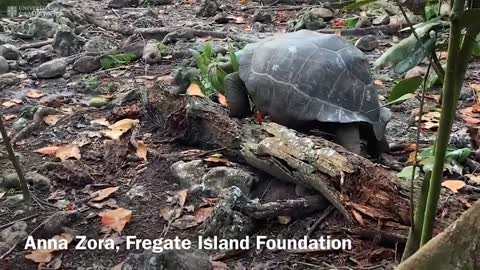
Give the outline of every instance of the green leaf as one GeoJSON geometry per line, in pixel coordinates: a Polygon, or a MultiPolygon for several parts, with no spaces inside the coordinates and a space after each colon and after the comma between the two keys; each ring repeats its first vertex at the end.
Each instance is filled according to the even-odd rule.
{"type": "Polygon", "coordinates": [[[477,35],[476,39],[476,43],[473,49],[472,54],[475,56],[480,56],[480,34],[478,35],[477,35]]]}
{"type": "Polygon", "coordinates": [[[239,70],[239,64],[235,49],[234,48],[230,43],[229,48],[229,52],[230,62],[235,72],[239,70]]]}
{"type": "Polygon", "coordinates": [[[461,148],[463,149],[458,149],[451,151],[447,151],[446,155],[446,159],[453,160],[454,160],[461,163],[462,162],[463,162],[472,154],[472,150],[467,148],[461,148]]]}
{"type": "Polygon", "coordinates": [[[388,98],[387,97],[387,102],[392,102],[397,100],[408,94],[412,94],[415,93],[418,88],[421,84],[423,80],[424,79],[420,76],[417,76],[413,77],[401,80],[394,86],[388,98]]]}
{"type": "Polygon", "coordinates": [[[392,105],[393,104],[400,103],[404,101],[412,98],[416,96],[417,95],[413,93],[409,93],[404,95],[398,98],[383,105],[384,106],[392,105]]]}
{"type": "MultiPolygon", "coordinates": [[[[374,66],[376,68],[381,68],[389,66],[395,66],[395,72],[405,72],[415,66],[424,59],[425,55],[421,45],[413,34],[411,35],[390,48],[380,57],[375,61],[374,66]]],[[[434,19],[429,22],[423,23],[421,27],[417,27],[415,30],[417,34],[420,38],[428,54],[432,52],[435,46],[436,38],[430,36],[430,31],[441,27],[441,23],[439,19],[434,19]]]]}
{"type": "Polygon", "coordinates": [[[440,4],[439,1],[435,0],[428,0],[427,2],[426,0],[424,11],[425,9],[425,19],[428,20],[429,20],[433,18],[438,17],[439,7],[440,4]]]}
{"type": "Polygon", "coordinates": [[[128,64],[137,59],[136,55],[132,53],[115,53],[113,54],[108,54],[101,57],[100,62],[101,65],[103,69],[108,69],[113,68],[119,66],[128,64]]]}
{"type": "Polygon", "coordinates": [[[354,28],[356,25],[359,19],[359,17],[351,17],[353,18],[348,18],[344,19],[344,21],[346,24],[348,28],[354,28]]]}
{"type": "Polygon", "coordinates": [[[349,11],[363,6],[377,1],[378,0],[361,0],[354,3],[348,5],[342,8],[343,11],[349,11]]]}
{"type": "MultiPolygon", "coordinates": [[[[397,175],[397,177],[402,178],[400,179],[410,180],[412,176],[413,170],[413,166],[406,166],[408,167],[404,167],[397,175]]],[[[414,180],[415,179],[417,179],[420,175],[420,168],[417,167],[415,170],[414,180]]]]}
{"type": "Polygon", "coordinates": [[[416,66],[422,62],[424,58],[433,53],[435,49],[436,37],[435,36],[428,38],[423,38],[421,43],[417,41],[416,45],[410,52],[405,59],[396,64],[394,71],[397,73],[403,73],[411,69],[416,66]],[[422,46],[423,43],[423,48],[422,46]]]}
{"type": "Polygon", "coordinates": [[[435,157],[433,156],[431,156],[419,161],[419,165],[420,164],[424,166],[422,168],[424,172],[432,171],[435,159],[435,157]]]}

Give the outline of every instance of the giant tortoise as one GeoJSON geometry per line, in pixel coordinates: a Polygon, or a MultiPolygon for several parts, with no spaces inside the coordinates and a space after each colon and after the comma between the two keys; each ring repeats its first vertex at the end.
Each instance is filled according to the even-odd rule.
{"type": "Polygon", "coordinates": [[[281,34],[247,45],[237,53],[240,71],[227,75],[224,82],[226,96],[231,117],[244,117],[251,114],[250,98],[257,111],[269,116],[271,120],[292,128],[315,125],[333,132],[338,143],[354,153],[361,154],[361,138],[367,142],[367,153],[375,156],[389,150],[385,138],[385,127],[391,116],[390,111],[379,104],[378,96],[371,76],[367,58],[361,51],[339,36],[319,33],[307,30],[302,30],[297,32],[281,34]]]}

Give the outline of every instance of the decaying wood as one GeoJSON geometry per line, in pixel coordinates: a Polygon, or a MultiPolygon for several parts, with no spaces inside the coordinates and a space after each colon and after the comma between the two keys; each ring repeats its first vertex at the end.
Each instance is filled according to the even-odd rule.
{"type": "Polygon", "coordinates": [[[313,212],[321,210],[325,207],[325,197],[316,195],[318,196],[308,196],[303,198],[273,202],[266,203],[262,204],[258,202],[251,201],[244,205],[241,210],[244,213],[256,219],[267,219],[276,217],[281,216],[285,216],[296,217],[312,213],[313,212]]]}
{"type": "Polygon", "coordinates": [[[317,137],[307,136],[272,122],[267,122],[259,124],[245,120],[241,121],[229,117],[226,109],[205,98],[195,97],[179,97],[165,92],[157,91],[154,97],[150,99],[158,114],[167,114],[172,117],[170,112],[165,111],[165,101],[171,106],[176,103],[180,106],[184,105],[185,110],[177,115],[185,119],[186,141],[208,148],[215,148],[222,147],[226,148],[226,154],[232,157],[237,161],[242,161],[283,181],[305,185],[318,191],[325,197],[340,211],[347,221],[353,222],[357,220],[366,227],[375,227],[387,221],[403,224],[409,224],[408,203],[407,196],[402,196],[396,183],[396,176],[392,173],[364,158],[349,152],[342,147],[327,140],[317,137]]]}
{"type": "Polygon", "coordinates": [[[31,43],[25,44],[18,47],[19,50],[27,49],[32,48],[38,48],[43,46],[48,45],[53,43],[53,39],[48,39],[44,41],[42,41],[31,43]]]}

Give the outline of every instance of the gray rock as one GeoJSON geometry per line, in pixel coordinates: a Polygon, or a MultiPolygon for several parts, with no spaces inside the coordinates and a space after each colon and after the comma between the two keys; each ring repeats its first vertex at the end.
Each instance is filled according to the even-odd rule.
{"type": "Polygon", "coordinates": [[[225,24],[229,23],[229,19],[227,15],[224,13],[217,13],[213,18],[214,22],[220,24],[225,24]]]}
{"type": "Polygon", "coordinates": [[[471,144],[471,138],[469,133],[468,128],[462,128],[458,130],[453,132],[450,136],[450,140],[449,144],[452,145],[457,148],[468,148],[472,149],[473,148],[471,144]]]}
{"type": "MultiPolygon", "coordinates": [[[[51,188],[51,183],[50,179],[40,174],[33,172],[27,172],[25,175],[25,180],[37,190],[43,191],[47,191],[51,188]]],[[[17,173],[11,173],[6,175],[5,175],[0,182],[0,188],[7,188],[5,189],[14,188],[18,188],[19,186],[19,179],[17,173]]]]}
{"type": "Polygon", "coordinates": [[[20,205],[24,202],[22,194],[15,194],[17,195],[12,195],[7,197],[1,204],[2,205],[9,207],[15,207],[20,205]]]}
{"type": "Polygon", "coordinates": [[[148,251],[138,254],[130,254],[122,264],[121,270],[194,270],[207,270],[212,269],[212,266],[209,255],[199,250],[166,250],[160,253],[152,253],[156,250],[148,251]]]}
{"type": "Polygon", "coordinates": [[[196,13],[197,16],[206,17],[211,17],[217,14],[217,13],[220,8],[220,6],[217,0],[201,0],[200,6],[196,13]]]}
{"type": "Polygon", "coordinates": [[[9,70],[9,65],[7,61],[4,57],[0,56],[0,74],[3,74],[8,72],[9,70]]]}
{"type": "Polygon", "coordinates": [[[12,128],[17,132],[24,128],[28,125],[29,121],[27,118],[23,117],[20,117],[14,121],[12,128]]]}
{"type": "Polygon", "coordinates": [[[271,23],[273,20],[271,13],[261,10],[257,10],[254,14],[253,16],[253,20],[254,22],[267,23],[271,23]]]}
{"type": "Polygon", "coordinates": [[[130,90],[130,91],[118,93],[116,96],[116,98],[110,102],[112,105],[117,107],[120,106],[124,105],[124,104],[135,100],[139,100],[141,99],[141,95],[138,91],[132,90],[130,90]]]}
{"type": "Polygon", "coordinates": [[[380,16],[375,18],[372,23],[374,25],[386,25],[390,23],[390,16],[387,14],[380,16]]]}
{"type": "Polygon", "coordinates": [[[84,42],[70,30],[60,30],[56,32],[52,45],[58,55],[63,57],[65,56],[69,56],[77,52],[81,49],[84,44],[84,42]]]}
{"type": "Polygon", "coordinates": [[[20,52],[18,48],[13,45],[9,44],[5,44],[0,46],[0,56],[2,56],[7,60],[17,60],[20,56],[20,52]]]}
{"type": "Polygon", "coordinates": [[[325,8],[314,8],[309,11],[309,13],[310,13],[316,17],[322,18],[324,20],[329,20],[333,18],[334,16],[333,12],[329,9],[325,8]]]}
{"type": "Polygon", "coordinates": [[[103,37],[95,36],[91,38],[85,43],[85,44],[83,48],[85,52],[99,53],[111,50],[115,47],[110,40],[103,37]]]}
{"type": "Polygon", "coordinates": [[[316,8],[308,11],[303,14],[300,18],[298,22],[290,22],[289,30],[292,31],[297,31],[302,29],[315,30],[321,29],[326,27],[326,25],[325,20],[323,16],[327,15],[324,10],[323,8],[317,9],[316,8]]]}
{"type": "Polygon", "coordinates": [[[189,162],[179,161],[171,165],[171,171],[174,176],[179,180],[180,184],[184,187],[190,187],[197,184],[200,184],[202,176],[206,173],[206,169],[204,165],[202,160],[194,160],[189,162]]]}
{"type": "Polygon", "coordinates": [[[218,238],[229,239],[242,239],[248,235],[252,231],[254,227],[252,219],[238,211],[246,202],[246,198],[238,187],[232,187],[228,189],[224,189],[218,198],[218,201],[211,216],[202,224],[200,233],[205,237],[210,237],[217,236],[218,238]]]}
{"type": "Polygon", "coordinates": [[[51,58],[46,50],[36,49],[32,50],[30,50],[25,52],[24,54],[24,58],[30,63],[40,63],[40,64],[50,60],[51,58]]]}
{"type": "Polygon", "coordinates": [[[266,25],[259,22],[255,22],[253,26],[253,29],[254,31],[262,33],[262,32],[266,32],[266,25]]]}
{"type": "Polygon", "coordinates": [[[250,194],[252,186],[257,180],[254,176],[247,172],[241,169],[222,166],[211,168],[202,178],[202,182],[206,190],[212,193],[212,195],[218,195],[224,188],[228,188],[234,186],[238,187],[247,197],[250,194]]]}
{"type": "Polygon", "coordinates": [[[473,102],[475,99],[475,97],[471,90],[472,89],[470,89],[466,87],[462,87],[460,92],[459,99],[465,102],[473,102]]]}
{"type": "Polygon", "coordinates": [[[58,58],[60,59],[55,59],[44,63],[39,66],[36,73],[37,77],[40,78],[44,79],[53,78],[61,76],[66,72],[67,62],[64,58],[58,58]]]}
{"type": "Polygon", "coordinates": [[[366,16],[360,16],[360,17],[357,22],[355,26],[355,28],[362,28],[369,27],[371,26],[371,22],[369,18],[366,16]]]}
{"type": "Polygon", "coordinates": [[[371,51],[378,47],[379,43],[378,44],[378,40],[375,36],[371,35],[367,35],[362,37],[356,41],[355,46],[361,50],[366,52],[371,51]]]}
{"type": "Polygon", "coordinates": [[[78,72],[83,73],[89,73],[97,70],[100,69],[101,65],[99,60],[100,59],[94,56],[83,56],[78,59],[78,60],[74,62],[72,69],[78,72]]]}
{"type": "Polygon", "coordinates": [[[72,76],[73,75],[69,72],[65,72],[67,73],[64,73],[62,77],[66,80],[70,79],[72,76]]]}
{"type": "Polygon", "coordinates": [[[138,200],[143,201],[145,202],[150,200],[152,196],[145,186],[141,185],[137,185],[137,186],[132,187],[126,194],[129,199],[132,200],[138,200]]]}
{"type": "Polygon", "coordinates": [[[24,23],[24,28],[29,35],[33,35],[35,38],[40,39],[50,38],[54,36],[56,32],[60,27],[60,25],[54,22],[53,19],[48,19],[36,17],[34,17],[24,23]]]}
{"type": "Polygon", "coordinates": [[[0,92],[7,87],[12,86],[18,83],[19,82],[19,78],[13,73],[6,73],[4,74],[0,74],[0,92]]]}
{"type": "Polygon", "coordinates": [[[0,254],[4,254],[7,251],[13,246],[22,241],[28,236],[27,229],[27,223],[24,221],[16,221],[13,225],[7,228],[0,232],[0,254]]]}
{"type": "Polygon", "coordinates": [[[112,0],[108,3],[108,7],[113,8],[131,7],[135,7],[138,6],[139,2],[139,0],[112,0]]]}
{"type": "Polygon", "coordinates": [[[142,16],[134,21],[132,24],[134,27],[141,28],[146,28],[161,27],[164,25],[162,21],[157,18],[152,17],[148,16],[142,16]]]}

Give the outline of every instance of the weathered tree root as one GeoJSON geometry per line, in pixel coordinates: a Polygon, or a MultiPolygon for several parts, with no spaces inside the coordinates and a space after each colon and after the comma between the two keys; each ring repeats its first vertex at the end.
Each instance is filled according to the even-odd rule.
{"type": "MultiPolygon", "coordinates": [[[[160,107],[180,105],[182,99],[187,102],[185,108],[186,133],[185,141],[210,149],[224,147],[224,155],[238,162],[246,163],[281,180],[307,186],[318,191],[334,205],[347,220],[351,222],[358,221],[363,227],[372,229],[387,221],[406,225],[410,223],[408,209],[408,200],[401,191],[401,186],[397,185],[395,175],[381,167],[362,157],[349,152],[342,147],[324,139],[316,137],[306,136],[280,125],[270,122],[261,125],[254,123],[242,123],[229,117],[225,109],[207,99],[189,96],[180,98],[164,91],[154,91],[162,97],[150,98],[161,102],[151,106],[160,107]]],[[[402,230],[404,226],[398,225],[402,230]]]]}
{"type": "Polygon", "coordinates": [[[327,205],[324,196],[309,196],[302,198],[282,201],[272,202],[262,204],[257,202],[251,201],[244,205],[241,210],[245,214],[250,216],[255,219],[265,219],[274,218],[280,216],[288,216],[295,217],[304,215],[324,209],[327,205]]]}
{"type": "Polygon", "coordinates": [[[32,48],[38,48],[43,46],[48,45],[53,43],[53,39],[47,39],[49,40],[42,41],[31,43],[25,44],[18,47],[19,50],[22,50],[32,48]]]}
{"type": "Polygon", "coordinates": [[[12,137],[11,142],[14,145],[20,140],[24,139],[27,136],[33,131],[37,129],[41,124],[43,120],[43,118],[49,114],[55,113],[56,111],[55,109],[47,107],[42,107],[38,108],[34,115],[32,122],[30,123],[16,134],[12,137]]]}

